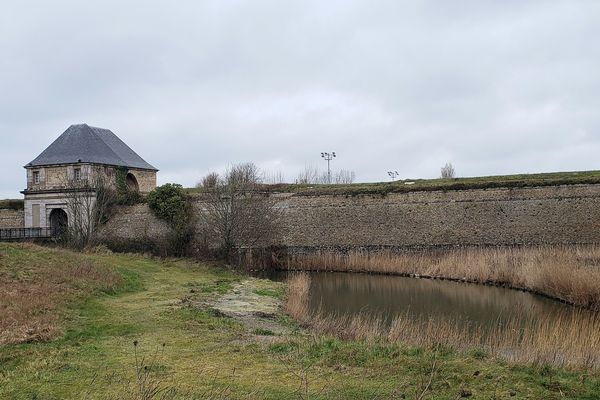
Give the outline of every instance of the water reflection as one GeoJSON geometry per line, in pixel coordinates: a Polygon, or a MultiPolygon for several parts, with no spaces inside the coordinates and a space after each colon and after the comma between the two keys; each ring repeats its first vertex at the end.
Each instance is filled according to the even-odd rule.
{"type": "Polygon", "coordinates": [[[524,322],[528,321],[533,322],[542,317],[546,318],[550,315],[558,315],[565,311],[571,311],[572,307],[537,295],[508,289],[447,281],[420,279],[392,276],[338,273],[312,273],[311,278],[310,310],[315,311],[319,309],[326,314],[349,315],[365,313],[390,321],[396,316],[409,314],[415,318],[424,319],[443,317],[444,319],[467,320],[489,327],[495,326],[518,315],[524,322]]]}

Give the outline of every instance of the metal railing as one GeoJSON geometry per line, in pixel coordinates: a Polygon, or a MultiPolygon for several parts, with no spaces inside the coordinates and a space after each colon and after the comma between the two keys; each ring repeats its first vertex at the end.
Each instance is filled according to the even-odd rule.
{"type": "Polygon", "coordinates": [[[42,228],[8,228],[0,229],[0,241],[16,241],[20,240],[41,239],[48,239],[59,238],[63,230],[55,228],[47,227],[42,228]]]}

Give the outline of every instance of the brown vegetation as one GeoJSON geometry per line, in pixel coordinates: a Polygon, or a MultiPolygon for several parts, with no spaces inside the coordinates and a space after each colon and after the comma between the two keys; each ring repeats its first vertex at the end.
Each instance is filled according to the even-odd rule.
{"type": "MultiPolygon", "coordinates": [[[[204,227],[204,237],[203,242],[209,247],[208,243],[213,242],[213,247],[219,248],[219,255],[224,259],[230,262],[235,262],[233,255],[240,249],[256,247],[260,243],[268,243],[277,237],[280,215],[280,211],[275,200],[264,194],[256,193],[257,186],[261,184],[262,172],[252,163],[243,163],[232,166],[223,177],[218,178],[214,186],[206,191],[204,208],[201,214],[201,223],[204,227]]],[[[208,249],[203,250],[208,253],[208,249]]]]}
{"type": "Polygon", "coordinates": [[[52,339],[61,333],[61,320],[62,312],[69,301],[96,290],[110,291],[120,286],[122,282],[121,275],[103,264],[90,261],[89,257],[62,250],[49,250],[33,245],[5,246],[0,244],[0,316],[0,345],[14,343],[52,339]]]}
{"type": "Polygon", "coordinates": [[[288,293],[285,309],[286,313],[316,333],[335,336],[347,340],[381,341],[421,347],[447,346],[460,350],[479,350],[509,360],[541,365],[548,365],[591,368],[600,368],[600,316],[588,311],[574,309],[557,317],[551,316],[535,321],[527,321],[518,312],[505,324],[500,323],[492,330],[467,320],[436,318],[418,318],[408,313],[394,318],[390,324],[377,317],[370,316],[366,314],[341,316],[309,311],[310,277],[306,274],[295,274],[288,279],[288,293]]]}
{"type": "Polygon", "coordinates": [[[440,278],[486,284],[494,284],[529,291],[558,299],[573,305],[594,309],[600,308],[600,246],[595,245],[577,246],[560,245],[510,248],[471,248],[434,252],[416,252],[399,254],[388,251],[373,253],[356,251],[345,254],[333,252],[321,252],[310,255],[300,255],[291,257],[283,267],[290,270],[334,271],[391,274],[429,278],[440,278]]]}

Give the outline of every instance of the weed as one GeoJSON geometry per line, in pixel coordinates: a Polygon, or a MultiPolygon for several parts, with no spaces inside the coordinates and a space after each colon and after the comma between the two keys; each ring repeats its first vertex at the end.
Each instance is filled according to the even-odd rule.
{"type": "Polygon", "coordinates": [[[280,299],[284,297],[285,293],[285,289],[283,288],[272,289],[268,288],[262,288],[254,290],[254,293],[261,296],[274,297],[272,298],[280,299]]]}
{"type": "Polygon", "coordinates": [[[273,336],[275,335],[273,331],[268,329],[258,328],[254,330],[254,334],[262,336],[273,336]]]}

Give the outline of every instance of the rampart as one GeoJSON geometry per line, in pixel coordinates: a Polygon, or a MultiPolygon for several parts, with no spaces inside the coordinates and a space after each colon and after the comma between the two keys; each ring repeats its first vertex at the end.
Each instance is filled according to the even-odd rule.
{"type": "Polygon", "coordinates": [[[0,209],[0,228],[24,228],[24,210],[0,209]]]}
{"type": "MultiPolygon", "coordinates": [[[[519,188],[500,188],[436,191],[419,191],[381,195],[326,195],[278,194],[279,204],[283,208],[282,231],[277,244],[292,249],[343,248],[347,249],[387,247],[396,248],[457,246],[543,244],[600,243],[600,184],[571,185],[519,188]]],[[[143,240],[147,238],[159,239],[167,234],[169,228],[153,216],[145,204],[122,208],[120,213],[109,222],[107,228],[113,238],[120,240],[143,240]]],[[[200,195],[194,198],[195,210],[202,210],[200,195]]],[[[201,229],[199,225],[197,241],[201,229]]]]}

